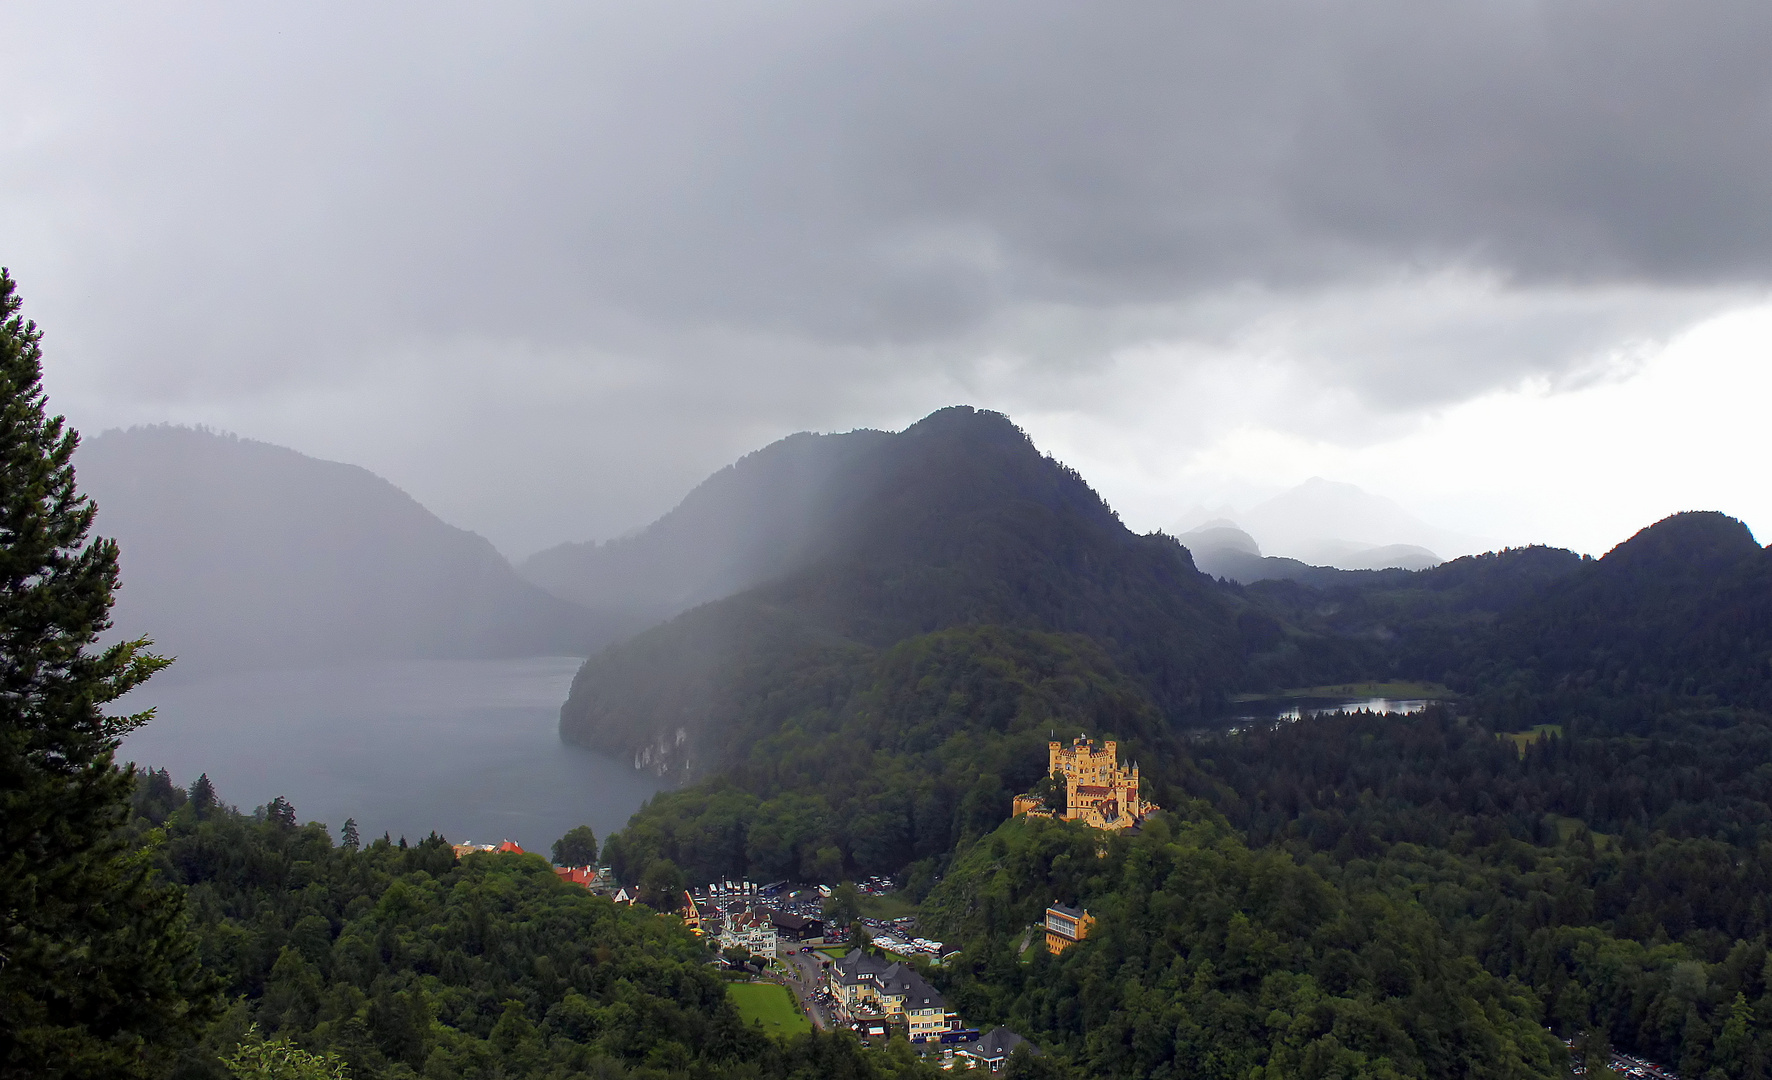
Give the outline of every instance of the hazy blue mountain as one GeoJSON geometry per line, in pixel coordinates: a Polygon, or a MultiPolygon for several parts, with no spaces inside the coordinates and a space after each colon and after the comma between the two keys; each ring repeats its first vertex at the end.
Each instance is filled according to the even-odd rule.
{"type": "Polygon", "coordinates": [[[1327,557],[1321,560],[1324,564],[1347,570],[1371,570],[1394,569],[1420,570],[1432,568],[1444,561],[1434,552],[1420,545],[1399,543],[1375,546],[1350,544],[1341,550],[1327,552],[1327,557]]]}
{"type": "Polygon", "coordinates": [[[1422,569],[1441,563],[1443,553],[1455,556],[1479,552],[1491,546],[1488,541],[1434,526],[1412,515],[1393,500],[1366,491],[1354,485],[1315,477],[1255,506],[1240,511],[1224,505],[1214,510],[1195,505],[1172,525],[1179,535],[1195,534],[1214,526],[1235,528],[1259,542],[1263,555],[1289,558],[1305,565],[1353,570],[1422,569]]]}
{"type": "MultiPolygon", "coordinates": [[[[1313,565],[1297,559],[1264,555],[1253,537],[1227,519],[1215,519],[1180,535],[1177,539],[1192,553],[1195,564],[1203,574],[1244,584],[1267,580],[1295,581],[1321,588],[1342,585],[1357,585],[1369,578],[1360,571],[1403,567],[1405,562],[1422,562],[1404,552],[1391,549],[1372,549],[1378,554],[1365,561],[1375,564],[1343,568],[1343,564],[1313,565]]],[[[1409,570],[1438,564],[1438,559],[1425,552],[1428,559],[1424,565],[1406,566],[1409,570]]]]}
{"type": "Polygon", "coordinates": [[[1225,519],[1216,519],[1207,522],[1179,536],[1183,543],[1196,553],[1196,563],[1199,551],[1233,551],[1261,558],[1262,553],[1256,540],[1232,521],[1225,519]]]}
{"type": "Polygon", "coordinates": [[[118,633],[151,635],[163,652],[178,656],[177,674],[361,659],[586,654],[611,636],[606,625],[586,609],[558,599],[522,580],[486,539],[443,522],[400,489],[362,468],[313,458],[270,444],[189,428],[158,426],[106,432],[85,442],[75,459],[81,486],[99,505],[96,532],[120,540],[123,582],[114,619],[118,633]]]}
{"type": "Polygon", "coordinates": [[[800,565],[826,519],[833,481],[847,474],[858,459],[891,438],[885,432],[862,430],[841,434],[795,433],[720,470],[692,490],[676,508],[639,532],[606,542],[564,543],[523,560],[517,569],[525,578],[556,596],[605,612],[636,632],[690,608],[779,577],[800,565]]]}

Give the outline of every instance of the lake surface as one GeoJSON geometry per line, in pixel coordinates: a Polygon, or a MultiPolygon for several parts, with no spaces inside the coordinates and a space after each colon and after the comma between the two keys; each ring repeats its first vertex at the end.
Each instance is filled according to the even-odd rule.
{"type": "Polygon", "coordinates": [[[1368,712],[1376,714],[1408,715],[1420,712],[1435,702],[1431,699],[1370,697],[1358,699],[1336,698],[1272,698],[1243,702],[1236,706],[1236,714],[1226,718],[1230,723],[1227,730],[1235,732],[1253,725],[1297,721],[1306,715],[1318,714],[1368,712]]]}
{"type": "Polygon", "coordinates": [[[580,661],[572,657],[483,661],[403,661],[323,668],[251,672],[185,682],[153,680],[112,707],[112,713],[156,707],[156,719],[125,739],[118,758],[168,770],[182,787],[207,771],[221,799],[248,812],[281,794],[294,804],[299,820],[326,822],[335,835],[347,817],[355,818],[365,839],[387,833],[416,840],[435,830],[454,842],[496,843],[508,838],[545,855],[553,841],[574,825],[589,824],[600,840],[622,826],[642,802],[663,786],[622,761],[560,742],[557,715],[580,661]]]}

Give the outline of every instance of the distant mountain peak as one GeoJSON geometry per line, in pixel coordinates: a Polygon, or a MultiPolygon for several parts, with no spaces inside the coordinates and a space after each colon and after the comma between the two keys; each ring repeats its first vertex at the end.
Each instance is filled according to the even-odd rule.
{"type": "Polygon", "coordinates": [[[1437,562],[1440,557],[1478,552],[1491,546],[1481,539],[1435,526],[1411,514],[1393,499],[1367,491],[1353,484],[1316,476],[1235,516],[1266,552],[1315,564],[1368,568],[1375,559],[1411,567],[1437,562]]]}
{"type": "Polygon", "coordinates": [[[310,457],[292,449],[205,428],[155,425],[108,431],[83,443],[74,459],[81,488],[97,503],[96,533],[119,541],[123,579],[114,619],[120,632],[151,635],[159,648],[180,658],[173,676],[362,659],[585,653],[606,637],[591,614],[522,581],[486,539],[443,522],[399,487],[361,467],[310,457]]]}
{"type": "Polygon", "coordinates": [[[1177,538],[1197,556],[1202,551],[1232,550],[1260,557],[1261,553],[1260,547],[1253,537],[1230,520],[1221,518],[1209,521],[1181,535],[1177,538]]]}
{"type": "MultiPolygon", "coordinates": [[[[1158,707],[1176,716],[1194,716],[1214,701],[1235,661],[1229,650],[1232,602],[1196,571],[1185,549],[1168,536],[1133,534],[1078,474],[1045,455],[1005,415],[966,407],[945,408],[895,434],[821,448],[846,454],[794,501],[802,526],[774,578],[690,610],[593,658],[580,672],[561,717],[564,738],[631,753],[651,767],[682,775],[746,748],[730,741],[736,718],[781,696],[753,680],[780,677],[803,689],[905,639],[950,627],[992,625],[1092,636],[1143,685],[1158,707]]],[[[725,549],[717,544],[683,552],[705,559],[725,549]]]]}

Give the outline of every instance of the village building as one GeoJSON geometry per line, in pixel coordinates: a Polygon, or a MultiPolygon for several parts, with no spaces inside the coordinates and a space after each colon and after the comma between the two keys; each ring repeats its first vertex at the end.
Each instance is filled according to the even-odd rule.
{"type": "Polygon", "coordinates": [[[779,939],[800,943],[822,941],[824,936],[824,924],[821,919],[782,911],[771,911],[770,916],[779,939]]]}
{"type": "Polygon", "coordinates": [[[777,947],[777,934],[768,912],[759,910],[730,913],[725,919],[718,939],[721,949],[742,948],[757,956],[774,957],[777,947]]]}
{"type": "Polygon", "coordinates": [[[1086,910],[1059,905],[1053,905],[1046,910],[1045,923],[1045,933],[1047,948],[1050,953],[1056,955],[1087,937],[1089,931],[1096,921],[1086,910]]]}
{"type": "Polygon", "coordinates": [[[960,1027],[958,1014],[947,1006],[945,999],[912,968],[902,962],[882,960],[856,949],[827,969],[829,987],[836,1002],[839,1019],[871,1031],[883,1017],[906,1023],[907,1036],[912,1043],[939,1041],[944,1034],[960,1027]]]}
{"type": "Polygon", "coordinates": [[[588,866],[577,867],[555,867],[554,872],[565,881],[591,890],[598,882],[599,876],[598,867],[588,866]]]}
{"type": "Polygon", "coordinates": [[[1030,1053],[1039,1054],[1041,1050],[1007,1027],[997,1027],[976,1039],[956,1045],[952,1051],[956,1058],[966,1058],[973,1068],[983,1067],[992,1072],[1001,1072],[1005,1067],[1010,1056],[1017,1047],[1026,1045],[1030,1053]]]}
{"type": "MultiPolygon", "coordinates": [[[[1122,768],[1117,761],[1117,741],[1107,740],[1099,748],[1089,739],[1080,736],[1068,747],[1059,741],[1050,741],[1048,776],[1061,776],[1066,786],[1066,808],[1061,816],[1065,820],[1080,821],[1098,829],[1115,830],[1133,827],[1160,807],[1142,798],[1137,763],[1122,768]]],[[[1013,799],[1013,815],[1054,816],[1036,795],[1022,794],[1013,799]]]]}

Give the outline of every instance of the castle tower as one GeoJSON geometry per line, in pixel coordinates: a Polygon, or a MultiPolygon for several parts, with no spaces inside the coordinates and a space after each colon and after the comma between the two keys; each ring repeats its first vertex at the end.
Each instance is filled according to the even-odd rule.
{"type": "MultiPolygon", "coordinates": [[[[1135,763],[1123,768],[1118,763],[1118,741],[1105,739],[1099,748],[1085,735],[1080,734],[1068,746],[1057,740],[1049,741],[1048,776],[1056,774],[1065,778],[1067,808],[1063,816],[1066,820],[1080,820],[1096,828],[1117,829],[1130,827],[1157,808],[1141,798],[1138,767],[1135,763]]],[[[1030,794],[1014,798],[1014,814],[1043,813],[1039,801],[1030,794]]]]}

